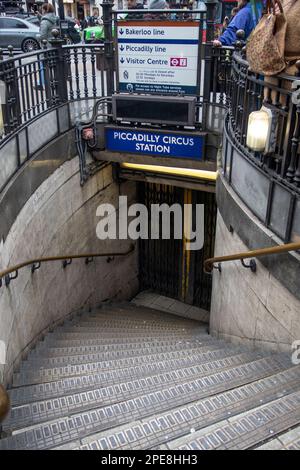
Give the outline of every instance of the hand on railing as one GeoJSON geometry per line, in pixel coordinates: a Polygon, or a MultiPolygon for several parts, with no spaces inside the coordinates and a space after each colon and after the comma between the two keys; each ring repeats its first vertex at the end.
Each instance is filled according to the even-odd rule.
{"type": "Polygon", "coordinates": [[[213,42],[213,47],[222,47],[222,43],[217,39],[216,38],[213,42]]]}

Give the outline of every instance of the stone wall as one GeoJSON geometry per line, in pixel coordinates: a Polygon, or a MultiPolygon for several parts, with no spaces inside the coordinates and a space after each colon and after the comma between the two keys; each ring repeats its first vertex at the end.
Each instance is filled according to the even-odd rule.
{"type": "MultiPolygon", "coordinates": [[[[98,258],[86,266],[85,260],[75,260],[63,270],[61,261],[42,264],[41,268],[32,274],[30,267],[20,270],[18,278],[12,281],[7,289],[4,285],[0,290],[0,340],[6,344],[6,367],[0,366],[0,381],[7,383],[11,378],[12,371],[26,354],[37,338],[41,337],[48,328],[58,323],[69,314],[78,310],[91,308],[107,299],[129,299],[137,293],[138,287],[138,256],[137,250],[125,257],[117,257],[109,262],[106,258],[98,258]]],[[[136,183],[130,182],[119,185],[113,181],[111,165],[107,166],[91,178],[84,187],[80,187],[78,169],[78,160],[74,159],[65,163],[59,168],[40,186],[23,207],[4,242],[0,247],[0,269],[37,257],[94,252],[106,252],[127,251],[130,245],[128,241],[101,241],[96,236],[96,209],[99,204],[107,202],[118,206],[118,194],[128,195],[128,202],[136,200],[136,183]]]]}
{"type": "MultiPolygon", "coordinates": [[[[243,267],[240,261],[227,262],[222,264],[222,273],[214,270],[211,314],[210,319],[210,331],[214,335],[236,343],[246,344],[254,348],[268,349],[276,351],[291,351],[291,345],[294,340],[300,340],[300,301],[271,274],[269,270],[257,260],[257,272],[253,273],[243,267]]],[[[241,240],[235,230],[231,233],[227,228],[220,213],[218,213],[215,249],[215,256],[248,251],[249,249],[241,240]]],[[[280,254],[276,259],[276,263],[280,265],[280,254]]]]}

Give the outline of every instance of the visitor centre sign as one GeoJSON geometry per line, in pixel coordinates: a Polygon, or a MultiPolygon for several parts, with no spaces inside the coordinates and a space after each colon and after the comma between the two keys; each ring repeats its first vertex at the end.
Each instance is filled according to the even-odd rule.
{"type": "Polygon", "coordinates": [[[132,21],[123,21],[118,23],[117,29],[118,73],[119,92],[129,92],[145,93],[197,95],[197,72],[199,37],[199,23],[190,21],[183,22],[155,21],[144,22],[132,21]]]}

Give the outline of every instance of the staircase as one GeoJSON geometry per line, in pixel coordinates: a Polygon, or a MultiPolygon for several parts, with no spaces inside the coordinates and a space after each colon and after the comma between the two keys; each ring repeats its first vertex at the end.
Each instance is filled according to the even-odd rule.
{"type": "Polygon", "coordinates": [[[130,303],[108,304],[66,322],[38,344],[14,376],[10,395],[13,408],[3,425],[0,449],[189,449],[300,448],[300,366],[293,366],[287,354],[252,351],[208,336],[206,324],[130,303]]]}

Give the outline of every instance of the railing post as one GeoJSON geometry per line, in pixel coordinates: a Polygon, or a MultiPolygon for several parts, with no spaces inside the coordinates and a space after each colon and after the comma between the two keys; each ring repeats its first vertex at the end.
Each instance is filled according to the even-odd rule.
{"type": "MultiPolygon", "coordinates": [[[[1,49],[0,54],[0,97],[1,117],[2,119],[0,132],[5,135],[13,131],[21,122],[20,102],[19,91],[19,85],[17,73],[17,70],[13,59],[3,60],[3,53],[1,49]]],[[[10,58],[13,57],[13,49],[10,45],[8,48],[10,58]]]]}
{"type": "MultiPolygon", "coordinates": [[[[295,120],[292,138],[291,140],[290,155],[290,159],[289,164],[286,171],[286,178],[288,182],[293,183],[298,187],[300,187],[300,160],[298,150],[299,150],[300,130],[300,102],[291,100],[291,105],[290,109],[295,108],[295,120]]],[[[300,77],[300,61],[297,61],[296,66],[298,70],[297,77],[300,77]]]]}
{"type": "Polygon", "coordinates": [[[112,22],[112,8],[114,4],[113,0],[103,0],[102,6],[103,10],[103,14],[104,36],[105,36],[104,45],[105,56],[107,65],[106,79],[107,85],[107,96],[111,96],[114,91],[114,47],[113,43],[112,22]]]}
{"type": "Polygon", "coordinates": [[[207,26],[206,33],[206,42],[208,43],[213,41],[214,39],[214,29],[215,9],[218,2],[217,0],[206,0],[205,2],[207,10],[206,17],[206,28],[207,26]]]}
{"type": "Polygon", "coordinates": [[[0,138],[1,138],[5,131],[4,126],[5,125],[4,120],[5,111],[6,95],[6,89],[5,84],[2,79],[2,72],[1,63],[3,60],[3,51],[1,47],[0,50],[0,138]]]}
{"type": "Polygon", "coordinates": [[[48,40],[52,47],[56,48],[57,54],[55,61],[55,65],[51,59],[51,49],[47,51],[48,60],[48,64],[52,70],[51,74],[50,79],[54,95],[54,97],[52,93],[52,98],[53,104],[59,104],[68,101],[68,88],[67,84],[68,76],[68,66],[64,52],[63,48],[64,40],[59,37],[60,33],[57,29],[52,30],[53,39],[48,40]]]}
{"type": "Polygon", "coordinates": [[[213,79],[213,49],[212,42],[214,38],[214,17],[215,9],[217,2],[216,0],[207,0],[205,3],[207,8],[206,17],[206,42],[204,45],[204,74],[205,78],[203,91],[204,107],[203,114],[204,112],[203,121],[206,124],[206,115],[208,107],[207,106],[210,102],[210,98],[212,89],[213,79]]]}

